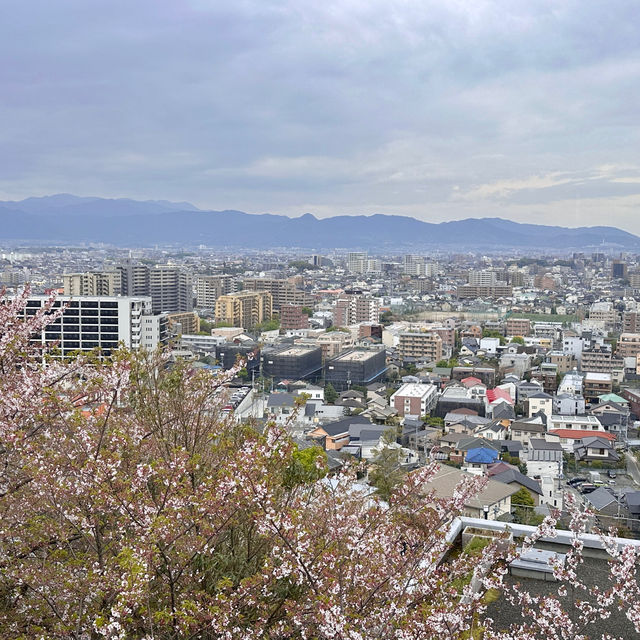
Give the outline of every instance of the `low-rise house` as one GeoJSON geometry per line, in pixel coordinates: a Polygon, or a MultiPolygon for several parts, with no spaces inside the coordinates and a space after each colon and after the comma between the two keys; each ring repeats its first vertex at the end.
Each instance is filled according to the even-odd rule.
{"type": "Polygon", "coordinates": [[[585,401],[583,396],[569,393],[560,393],[553,398],[553,414],[571,416],[585,414],[585,401]]]}
{"type": "Polygon", "coordinates": [[[542,421],[539,417],[522,420],[518,420],[512,423],[510,429],[510,434],[512,440],[521,442],[524,448],[527,448],[531,439],[536,438],[541,438],[546,431],[546,428],[542,421]]]}
{"type": "Polygon", "coordinates": [[[583,438],[590,438],[596,436],[605,439],[612,443],[616,440],[615,436],[607,433],[603,431],[596,434],[592,431],[584,431],[572,429],[555,429],[547,431],[544,438],[551,442],[559,442],[563,449],[567,453],[574,453],[575,445],[580,442],[583,438]]]}
{"type": "Polygon", "coordinates": [[[563,448],[559,442],[549,442],[545,439],[541,438],[532,438],[529,443],[526,455],[526,459],[527,475],[533,477],[537,476],[541,477],[546,476],[558,478],[563,474],[563,448]]]}
{"type": "Polygon", "coordinates": [[[463,469],[464,470],[475,475],[487,476],[487,467],[495,463],[499,457],[499,453],[494,449],[486,447],[479,447],[477,448],[469,449],[466,453],[463,469]]]}
{"type": "Polygon", "coordinates": [[[506,438],[510,424],[511,424],[510,420],[495,420],[487,424],[477,428],[474,433],[476,436],[492,440],[502,440],[506,438]]]}
{"type": "Polygon", "coordinates": [[[534,501],[534,506],[538,505],[542,494],[542,490],[539,483],[531,478],[523,474],[518,469],[509,469],[493,475],[491,476],[493,480],[516,487],[517,489],[524,488],[528,491],[534,501]]]}
{"type": "MultiPolygon", "coordinates": [[[[489,478],[483,489],[465,503],[463,510],[463,515],[476,518],[485,518],[493,520],[509,519],[511,511],[511,496],[519,490],[514,486],[498,482],[489,478]]],[[[445,465],[439,465],[435,475],[432,480],[424,485],[425,492],[434,491],[435,497],[443,499],[451,498],[466,474],[462,471],[445,465]]]]}
{"type": "Polygon", "coordinates": [[[544,413],[548,416],[552,415],[553,411],[553,398],[550,394],[541,391],[527,397],[527,413],[529,417],[531,417],[540,412],[544,413]]]}
{"type": "Polygon", "coordinates": [[[621,459],[615,450],[612,441],[601,437],[596,436],[594,437],[584,437],[578,442],[574,444],[574,454],[577,461],[589,462],[598,461],[612,463],[616,463],[621,459]]]}
{"type": "Polygon", "coordinates": [[[307,434],[308,438],[318,441],[326,450],[339,450],[350,443],[350,429],[351,425],[359,425],[363,428],[375,426],[368,419],[357,416],[353,416],[318,426],[307,434]]]}

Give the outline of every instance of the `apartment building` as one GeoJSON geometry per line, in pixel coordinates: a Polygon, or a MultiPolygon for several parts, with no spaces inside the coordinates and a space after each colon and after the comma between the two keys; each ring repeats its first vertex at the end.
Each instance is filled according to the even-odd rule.
{"type": "Polygon", "coordinates": [[[634,333],[628,332],[621,334],[617,344],[617,355],[622,358],[629,357],[636,357],[640,352],[640,333],[634,333]]]}
{"type": "Polygon", "coordinates": [[[193,312],[170,313],[167,316],[170,332],[174,334],[197,334],[200,330],[200,318],[197,313],[193,312]]]}
{"type": "Polygon", "coordinates": [[[280,327],[284,330],[296,330],[309,328],[309,318],[307,314],[303,312],[303,305],[285,304],[280,309],[280,327]]]}
{"type": "Polygon", "coordinates": [[[127,262],[117,268],[120,274],[122,295],[129,296],[151,296],[154,313],[186,312],[193,310],[193,299],[192,282],[190,274],[183,269],[168,265],[156,265],[152,267],[146,265],[127,262]]]}
{"type": "Polygon", "coordinates": [[[584,379],[584,397],[587,402],[597,402],[599,396],[612,392],[612,376],[608,373],[602,373],[586,372],[584,379]]]}
{"type": "Polygon", "coordinates": [[[531,321],[526,318],[507,318],[505,326],[506,335],[511,336],[531,336],[531,321]]]}
{"type": "MultiPolygon", "coordinates": [[[[640,314],[635,311],[624,311],[622,318],[622,329],[623,333],[640,333],[640,314]]],[[[640,274],[639,277],[639,281],[638,286],[640,286],[640,274]]]]}
{"type": "Polygon", "coordinates": [[[344,327],[365,322],[375,323],[379,323],[379,300],[371,296],[360,294],[347,294],[337,299],[335,307],[333,311],[334,319],[334,325],[344,327]]]}
{"type": "Polygon", "coordinates": [[[273,311],[271,294],[266,291],[242,291],[218,297],[215,306],[215,318],[217,323],[226,323],[234,327],[242,327],[246,329],[251,329],[261,323],[271,319],[273,311]]]}
{"type": "Polygon", "coordinates": [[[272,306],[274,311],[279,311],[284,306],[289,304],[314,307],[315,298],[310,294],[297,288],[295,284],[286,279],[268,278],[248,278],[243,280],[243,289],[246,291],[265,291],[270,293],[272,297],[272,306]]]}
{"type": "Polygon", "coordinates": [[[493,285],[476,285],[470,284],[459,287],[457,291],[457,297],[460,299],[472,299],[484,297],[492,298],[497,297],[510,297],[513,293],[513,287],[503,282],[499,282],[493,285]]]}
{"type": "Polygon", "coordinates": [[[624,369],[624,364],[622,359],[613,355],[611,350],[596,344],[593,348],[582,351],[581,368],[583,372],[610,373],[615,369],[624,369]]]}
{"type": "Polygon", "coordinates": [[[332,331],[319,335],[316,342],[322,348],[323,361],[335,357],[340,353],[353,346],[354,340],[352,333],[344,331],[332,331]]]}
{"type": "MultiPolygon", "coordinates": [[[[166,314],[153,314],[150,297],[106,297],[90,296],[73,299],[68,296],[59,296],[53,307],[67,306],[61,317],[47,327],[40,336],[34,336],[31,342],[45,344],[56,343],[60,356],[67,356],[77,352],[89,351],[100,347],[102,356],[108,356],[121,344],[127,348],[152,350],[168,341],[168,322],[166,314]]],[[[25,311],[25,315],[34,315],[48,300],[48,296],[32,296],[28,299],[25,311]]]]}
{"type": "Polygon", "coordinates": [[[223,295],[227,295],[236,291],[236,284],[231,274],[217,274],[215,275],[199,275],[196,279],[196,307],[203,309],[214,309],[217,298],[223,295]]]}
{"type": "Polygon", "coordinates": [[[442,359],[443,350],[442,339],[438,334],[429,332],[402,332],[399,336],[398,351],[400,356],[403,360],[407,358],[426,358],[436,362],[442,359]]]}
{"type": "Polygon", "coordinates": [[[63,285],[64,295],[69,296],[115,296],[121,294],[121,279],[120,272],[116,271],[112,272],[92,272],[63,274],[63,285]]]}
{"type": "Polygon", "coordinates": [[[366,273],[367,268],[368,254],[367,252],[349,252],[347,258],[347,267],[350,272],[359,274],[366,273]]]}
{"type": "Polygon", "coordinates": [[[405,383],[390,397],[390,406],[394,408],[398,411],[398,415],[402,417],[406,415],[419,416],[429,415],[436,407],[438,399],[438,391],[436,386],[431,384],[409,383],[405,383]]]}

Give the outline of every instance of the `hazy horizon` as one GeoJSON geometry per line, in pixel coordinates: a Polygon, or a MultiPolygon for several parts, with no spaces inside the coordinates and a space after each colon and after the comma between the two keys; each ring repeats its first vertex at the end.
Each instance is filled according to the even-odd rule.
{"type": "Polygon", "coordinates": [[[3,99],[0,103],[0,200],[13,200],[64,192],[97,197],[187,201],[203,209],[314,216],[397,214],[432,222],[488,217],[559,226],[614,226],[640,235],[640,160],[636,157],[640,135],[640,25],[635,2],[618,0],[605,4],[486,1],[448,3],[412,0],[357,0],[327,3],[247,1],[232,3],[204,0],[88,3],[84,0],[7,0],[1,30],[3,99]]]}

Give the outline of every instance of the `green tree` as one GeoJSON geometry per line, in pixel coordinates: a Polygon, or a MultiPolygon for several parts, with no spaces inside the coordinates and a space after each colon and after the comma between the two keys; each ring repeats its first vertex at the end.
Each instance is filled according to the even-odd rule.
{"type": "Polygon", "coordinates": [[[313,314],[314,313],[312,308],[305,306],[303,306],[301,312],[309,317],[311,317],[313,314]]]}
{"type": "Polygon", "coordinates": [[[298,485],[310,484],[324,477],[328,473],[327,458],[327,454],[321,447],[317,446],[309,447],[301,450],[297,445],[293,449],[291,462],[284,472],[284,486],[288,488],[293,488],[298,485]]]}
{"type": "Polygon", "coordinates": [[[324,396],[326,404],[333,404],[337,400],[339,396],[333,385],[331,383],[327,383],[324,390],[324,396]]]}
{"type": "Polygon", "coordinates": [[[513,510],[514,519],[520,524],[535,525],[542,523],[543,517],[535,513],[534,509],[535,503],[533,498],[530,493],[525,487],[521,487],[516,493],[511,496],[511,503],[513,510]]]}
{"type": "Polygon", "coordinates": [[[389,429],[382,435],[383,443],[379,451],[371,463],[369,473],[369,481],[371,485],[375,487],[378,495],[384,500],[388,502],[391,500],[394,489],[403,482],[405,472],[401,468],[400,462],[401,454],[401,449],[395,445],[396,439],[396,429],[389,429]]]}
{"type": "Polygon", "coordinates": [[[199,335],[211,335],[211,331],[215,325],[204,318],[200,318],[200,326],[199,335]]]}
{"type": "Polygon", "coordinates": [[[511,342],[523,345],[525,344],[524,338],[520,336],[516,336],[511,338],[511,342]]]}

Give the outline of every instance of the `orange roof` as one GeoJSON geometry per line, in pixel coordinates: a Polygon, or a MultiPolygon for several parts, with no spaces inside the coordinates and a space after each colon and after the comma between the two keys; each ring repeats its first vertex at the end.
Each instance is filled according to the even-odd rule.
{"type": "Polygon", "coordinates": [[[616,436],[603,431],[587,430],[561,429],[554,429],[549,431],[550,434],[556,435],[561,438],[576,439],[580,439],[588,437],[598,437],[612,441],[616,439],[616,436]]]}

